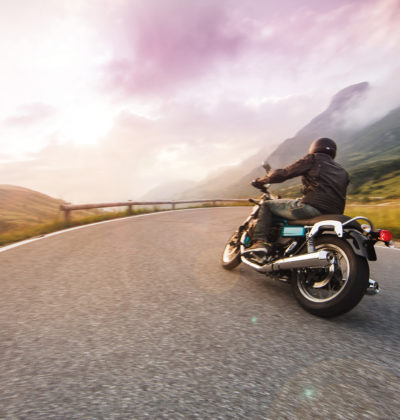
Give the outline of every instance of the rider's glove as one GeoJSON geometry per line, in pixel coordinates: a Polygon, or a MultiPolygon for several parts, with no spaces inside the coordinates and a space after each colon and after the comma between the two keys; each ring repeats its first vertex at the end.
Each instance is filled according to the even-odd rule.
{"type": "Polygon", "coordinates": [[[257,178],[251,182],[252,183],[250,184],[256,188],[261,188],[265,185],[265,181],[264,180],[260,178],[257,178]]]}

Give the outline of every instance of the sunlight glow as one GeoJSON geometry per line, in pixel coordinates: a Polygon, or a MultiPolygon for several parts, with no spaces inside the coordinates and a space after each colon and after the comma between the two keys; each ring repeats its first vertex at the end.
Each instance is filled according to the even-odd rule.
{"type": "Polygon", "coordinates": [[[70,140],[78,144],[96,144],[111,129],[114,115],[109,109],[101,105],[93,103],[92,104],[88,103],[88,104],[78,106],[67,110],[62,118],[61,125],[62,140],[70,140]]]}
{"type": "Polygon", "coordinates": [[[161,150],[158,155],[157,158],[159,161],[164,162],[178,161],[180,156],[182,155],[187,148],[187,144],[174,144],[161,150]]]}

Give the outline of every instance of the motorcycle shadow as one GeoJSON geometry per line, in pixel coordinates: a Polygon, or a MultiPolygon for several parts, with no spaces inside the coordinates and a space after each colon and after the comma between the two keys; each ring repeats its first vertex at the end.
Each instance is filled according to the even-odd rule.
{"type": "Polygon", "coordinates": [[[235,270],[240,271],[240,281],[237,285],[241,290],[241,294],[245,293],[253,300],[258,303],[267,305],[270,309],[274,308],[279,313],[292,311],[297,314],[301,311],[308,316],[309,314],[301,309],[295,300],[289,283],[278,280],[272,276],[259,273],[246,266],[242,265],[235,270]]]}
{"type": "Polygon", "coordinates": [[[376,300],[375,296],[364,296],[363,300],[357,306],[347,313],[331,318],[322,318],[312,315],[307,312],[296,302],[291,289],[290,283],[277,280],[274,276],[266,275],[256,272],[250,268],[242,265],[238,270],[240,270],[240,281],[241,287],[251,294],[252,298],[259,302],[263,301],[276,311],[285,312],[290,316],[300,316],[309,320],[319,320],[338,327],[362,333],[366,332],[370,335],[382,338],[398,335],[398,320],[400,316],[399,308],[395,305],[390,305],[383,299],[383,295],[378,297],[382,300],[376,300]]]}
{"type": "Polygon", "coordinates": [[[379,306],[369,301],[370,297],[366,296],[358,306],[351,311],[338,317],[329,319],[328,321],[345,329],[367,334],[371,338],[372,336],[381,340],[389,338],[390,340],[399,335],[398,323],[399,311],[395,309],[385,306],[382,302],[379,306]]]}

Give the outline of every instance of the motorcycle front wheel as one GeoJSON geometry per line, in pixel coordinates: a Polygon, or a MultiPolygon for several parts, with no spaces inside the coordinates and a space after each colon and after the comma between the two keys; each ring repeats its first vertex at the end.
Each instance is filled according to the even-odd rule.
{"type": "Polygon", "coordinates": [[[291,282],[294,295],[297,300],[308,312],[321,317],[331,317],[340,315],[354,308],[360,301],[364,295],[368,286],[369,278],[369,268],[368,263],[365,259],[355,255],[349,244],[344,240],[327,234],[326,237],[322,237],[315,240],[315,249],[329,251],[334,257],[334,263],[327,268],[321,269],[295,270],[294,269],[291,282]]]}
{"type": "Polygon", "coordinates": [[[228,241],[224,249],[222,257],[222,267],[228,270],[231,270],[238,266],[241,262],[240,251],[240,242],[239,233],[240,232],[236,231],[228,241]]]}

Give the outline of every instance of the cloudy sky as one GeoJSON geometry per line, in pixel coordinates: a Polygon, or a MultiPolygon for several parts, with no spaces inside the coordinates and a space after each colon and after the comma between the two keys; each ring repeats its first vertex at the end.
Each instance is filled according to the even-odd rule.
{"type": "Polygon", "coordinates": [[[267,145],[273,149],[278,143],[291,136],[327,106],[333,94],[350,84],[369,81],[374,88],[368,114],[398,105],[400,68],[400,6],[399,0],[205,0],[0,0],[0,183],[24,186],[73,202],[85,202],[136,199],[155,185],[174,180],[201,180],[209,172],[237,163],[267,145]]]}

